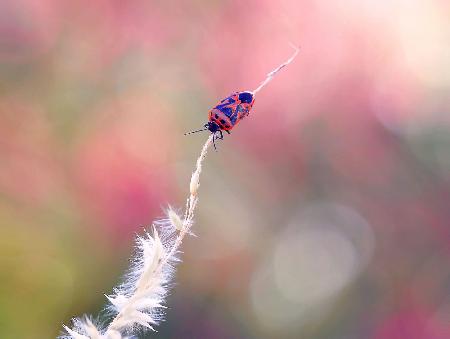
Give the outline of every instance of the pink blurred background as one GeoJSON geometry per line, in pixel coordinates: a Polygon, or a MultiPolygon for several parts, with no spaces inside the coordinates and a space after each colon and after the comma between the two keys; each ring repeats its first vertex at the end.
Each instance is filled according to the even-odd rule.
{"type": "Polygon", "coordinates": [[[0,4],[0,292],[0,338],[47,338],[57,336],[70,318],[85,313],[98,314],[127,265],[135,236],[170,204],[183,207],[193,164],[206,135],[183,136],[183,132],[201,127],[214,103],[235,91],[255,89],[264,76],[292,53],[289,41],[301,45],[300,56],[259,93],[250,116],[207,157],[204,170],[194,238],[188,239],[169,304],[167,319],[156,334],[149,333],[140,337],[181,338],[303,338],[450,339],[450,2],[441,0],[347,1],[252,0],[248,1],[109,1],[3,0],[0,4]]]}

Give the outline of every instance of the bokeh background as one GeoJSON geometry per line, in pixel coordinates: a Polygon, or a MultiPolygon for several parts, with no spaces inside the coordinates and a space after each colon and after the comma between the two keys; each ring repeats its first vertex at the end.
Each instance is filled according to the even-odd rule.
{"type": "Polygon", "coordinates": [[[204,168],[194,237],[184,244],[183,262],[178,269],[175,288],[169,298],[167,318],[156,333],[141,334],[149,338],[241,338],[450,339],[450,4],[447,0],[341,1],[260,0],[240,1],[112,1],[4,0],[0,2],[0,338],[55,338],[74,315],[99,313],[114,285],[118,283],[133,250],[133,238],[169,205],[183,207],[194,162],[207,134],[184,137],[183,132],[202,127],[213,104],[234,91],[254,89],[268,72],[291,55],[290,41],[302,46],[298,58],[260,92],[250,116],[219,144],[219,152],[210,152],[204,168]]]}

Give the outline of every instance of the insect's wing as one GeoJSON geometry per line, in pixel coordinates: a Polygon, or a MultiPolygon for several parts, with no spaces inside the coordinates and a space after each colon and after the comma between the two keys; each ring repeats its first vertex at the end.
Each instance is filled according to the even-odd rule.
{"type": "Polygon", "coordinates": [[[238,120],[242,120],[244,118],[249,115],[253,103],[240,103],[237,107],[237,108],[236,112],[238,116],[238,120]]]}

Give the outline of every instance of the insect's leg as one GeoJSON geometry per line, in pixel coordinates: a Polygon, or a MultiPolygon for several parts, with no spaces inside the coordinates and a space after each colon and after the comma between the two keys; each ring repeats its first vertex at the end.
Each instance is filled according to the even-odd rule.
{"type": "Polygon", "coordinates": [[[217,150],[215,142],[216,136],[214,132],[212,140],[213,141],[213,145],[216,152],[217,150]]]}
{"type": "Polygon", "coordinates": [[[227,130],[225,131],[229,134],[231,134],[231,132],[227,130]]]}
{"type": "Polygon", "coordinates": [[[223,140],[223,135],[222,130],[217,131],[220,133],[220,137],[217,137],[217,139],[223,140]]]}

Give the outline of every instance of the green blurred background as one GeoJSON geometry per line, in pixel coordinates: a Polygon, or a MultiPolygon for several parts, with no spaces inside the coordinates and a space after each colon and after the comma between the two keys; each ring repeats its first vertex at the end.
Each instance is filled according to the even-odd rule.
{"type": "Polygon", "coordinates": [[[184,243],[183,263],[178,267],[175,288],[168,299],[167,319],[156,334],[148,333],[140,337],[179,338],[235,338],[450,339],[450,4],[447,0],[341,1],[260,0],[242,1],[112,1],[4,0],[0,2],[0,338],[53,338],[73,316],[99,313],[105,302],[105,297],[119,281],[133,250],[133,237],[154,220],[168,204],[183,207],[194,162],[207,135],[182,136],[185,131],[199,128],[206,122],[208,109],[233,91],[254,89],[269,71],[292,54],[288,41],[302,45],[297,59],[259,93],[250,116],[218,145],[219,151],[209,153],[204,168],[194,237],[184,243]]]}

